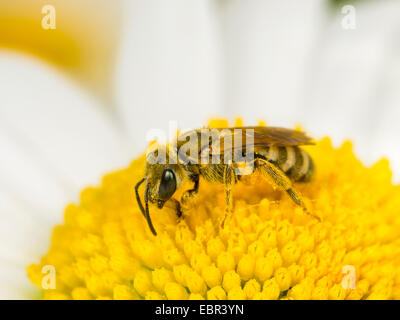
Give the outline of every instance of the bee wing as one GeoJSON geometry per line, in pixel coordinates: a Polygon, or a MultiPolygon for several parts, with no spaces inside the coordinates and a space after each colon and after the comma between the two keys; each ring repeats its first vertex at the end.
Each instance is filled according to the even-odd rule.
{"type": "Polygon", "coordinates": [[[314,144],[314,141],[309,137],[304,132],[300,131],[277,127],[247,126],[249,127],[233,127],[226,129],[217,129],[226,133],[220,136],[223,137],[230,133],[233,139],[231,145],[222,146],[221,143],[226,144],[226,142],[221,141],[226,139],[220,139],[219,145],[215,146],[215,150],[221,150],[223,153],[247,147],[257,147],[284,146],[294,146],[314,144]],[[238,139],[241,139],[241,145],[235,145],[234,141],[238,139]]]}
{"type": "MultiPolygon", "coordinates": [[[[212,128],[217,132],[216,136],[220,138],[212,143],[208,139],[204,141],[200,141],[201,133],[201,129],[190,131],[184,134],[185,137],[197,139],[194,145],[197,145],[196,152],[199,156],[203,151],[207,150],[215,155],[223,155],[230,152],[248,147],[253,147],[258,148],[274,146],[296,146],[301,145],[314,144],[313,140],[304,133],[305,132],[277,127],[248,126],[246,127],[212,128]],[[241,143],[236,146],[235,141],[241,141],[241,143]]],[[[180,157],[186,160],[195,161],[186,153],[179,153],[180,157]]],[[[177,150],[188,141],[178,141],[177,150]]]]}
{"type": "Polygon", "coordinates": [[[313,140],[309,137],[305,133],[301,131],[283,128],[277,127],[245,127],[241,128],[242,136],[249,136],[253,135],[252,130],[254,130],[254,146],[296,146],[301,145],[314,144],[313,140]],[[250,133],[247,133],[248,129],[250,129],[250,133]]]}

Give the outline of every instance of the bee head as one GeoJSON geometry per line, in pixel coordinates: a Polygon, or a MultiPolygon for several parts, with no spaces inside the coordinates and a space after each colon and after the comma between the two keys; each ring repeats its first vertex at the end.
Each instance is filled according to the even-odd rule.
{"type": "Polygon", "coordinates": [[[180,185],[183,178],[183,171],[174,159],[169,158],[170,153],[167,146],[154,143],[149,148],[146,155],[146,177],[149,188],[149,198],[150,202],[157,204],[159,208],[162,208],[164,203],[170,199],[180,185]]]}
{"type": "Polygon", "coordinates": [[[179,175],[180,169],[170,165],[164,165],[160,164],[156,165],[149,165],[149,163],[146,167],[146,178],[149,191],[148,197],[150,202],[156,204],[161,209],[166,201],[168,201],[173,195],[180,184],[180,180],[181,180],[179,175]]]}
{"type": "Polygon", "coordinates": [[[183,181],[184,175],[182,168],[176,163],[170,160],[165,146],[157,145],[156,146],[152,145],[150,151],[149,149],[146,155],[146,159],[145,178],[137,184],[136,189],[137,190],[141,182],[146,182],[145,201],[146,209],[142,206],[138,192],[136,191],[136,194],[139,206],[143,214],[147,220],[151,231],[156,235],[154,228],[152,225],[149,213],[148,204],[149,201],[154,204],[160,209],[164,206],[165,202],[169,200],[183,181]]]}

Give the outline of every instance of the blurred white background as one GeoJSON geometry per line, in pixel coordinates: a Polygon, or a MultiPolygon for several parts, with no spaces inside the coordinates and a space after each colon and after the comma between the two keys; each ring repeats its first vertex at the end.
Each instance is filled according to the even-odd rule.
{"type": "Polygon", "coordinates": [[[64,204],[76,200],[81,189],[89,184],[97,184],[105,173],[129,164],[132,159],[144,152],[148,129],[160,128],[168,132],[169,121],[177,121],[181,128],[202,127],[212,117],[234,118],[242,115],[246,125],[252,125],[262,118],[270,125],[292,127],[299,124],[315,138],[331,136],[337,146],[346,139],[353,140],[357,154],[368,166],[382,157],[389,158],[397,183],[400,178],[399,120],[400,116],[400,0],[362,0],[351,2],[320,0],[168,0],[118,0],[57,0],[51,1],[3,0],[0,4],[0,151],[0,297],[28,297],[32,289],[25,276],[25,267],[40,256],[47,248],[51,226],[61,221],[64,204]],[[42,29],[42,6],[51,4],[56,9],[56,29],[42,29]],[[350,11],[341,11],[350,4],[350,11]]]}

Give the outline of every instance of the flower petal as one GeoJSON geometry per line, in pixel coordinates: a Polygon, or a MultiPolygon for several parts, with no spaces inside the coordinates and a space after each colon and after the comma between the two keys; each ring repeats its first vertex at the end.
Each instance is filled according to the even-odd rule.
{"type": "Polygon", "coordinates": [[[29,144],[32,152],[40,154],[49,164],[56,174],[75,187],[79,187],[94,182],[101,177],[101,173],[128,163],[129,159],[128,144],[124,144],[122,136],[112,119],[110,114],[102,106],[73,83],[45,65],[40,65],[29,60],[2,54],[0,58],[0,67],[2,71],[0,78],[0,107],[1,123],[18,133],[19,139],[23,140],[24,144],[29,144]]]}
{"type": "Polygon", "coordinates": [[[241,114],[249,123],[254,123],[261,118],[266,119],[269,125],[275,125],[292,127],[298,120],[299,111],[299,103],[302,99],[303,85],[309,62],[310,56],[324,17],[324,2],[317,0],[298,1],[282,0],[263,1],[256,0],[246,1],[224,1],[221,10],[224,23],[225,53],[224,57],[226,74],[224,80],[227,84],[226,98],[227,113],[241,114]]]}
{"type": "Polygon", "coordinates": [[[355,150],[362,159],[369,163],[381,157],[383,153],[377,153],[377,147],[382,146],[388,151],[398,145],[398,136],[392,134],[394,128],[388,123],[380,123],[380,118],[383,113],[392,114],[400,103],[399,96],[391,93],[399,90],[398,82],[391,83],[392,71],[397,68],[395,61],[399,54],[399,48],[395,45],[399,30],[398,23],[398,14],[400,7],[399,1],[385,1],[385,3],[377,2],[360,2],[355,7],[356,29],[345,29],[341,26],[346,14],[342,14],[340,7],[324,32],[324,36],[314,54],[316,58],[310,71],[309,86],[306,101],[308,105],[304,107],[304,117],[306,125],[318,134],[331,134],[336,143],[349,138],[355,141],[355,150]],[[383,135],[386,139],[370,143],[383,135]]]}
{"type": "Polygon", "coordinates": [[[116,87],[119,113],[119,117],[136,144],[145,147],[146,134],[150,128],[162,128],[167,135],[169,121],[178,121],[178,126],[191,127],[201,127],[207,118],[219,112],[221,104],[220,69],[218,50],[216,21],[213,14],[215,2],[210,0],[197,1],[174,0],[166,2],[161,2],[153,0],[136,0],[131,2],[127,12],[125,31],[117,75],[116,87]]]}
{"type": "MultiPolygon", "coordinates": [[[[36,261],[48,248],[50,236],[49,231],[54,224],[42,217],[43,212],[39,212],[19,199],[13,199],[13,196],[3,190],[0,190],[0,281],[2,285],[0,289],[0,299],[22,299],[33,298],[39,295],[39,290],[30,284],[27,275],[26,268],[32,261],[36,261]]],[[[61,220],[59,216],[58,220],[61,220]]]]}
{"type": "Polygon", "coordinates": [[[113,122],[109,114],[98,103],[81,91],[78,87],[49,67],[27,58],[2,52],[0,56],[0,130],[0,146],[2,162],[0,168],[0,275],[2,286],[0,298],[30,298],[24,294],[33,292],[26,274],[26,267],[41,256],[48,247],[51,227],[62,220],[62,209],[69,201],[74,201],[82,188],[88,184],[96,183],[104,173],[130,162],[130,152],[120,132],[113,122]]]}

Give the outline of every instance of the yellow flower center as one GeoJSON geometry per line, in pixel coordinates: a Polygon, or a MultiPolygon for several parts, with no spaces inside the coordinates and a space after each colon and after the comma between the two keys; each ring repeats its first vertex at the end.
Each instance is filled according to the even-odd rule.
{"type": "Polygon", "coordinates": [[[368,169],[353,154],[351,144],[347,142],[337,149],[332,147],[330,140],[325,138],[314,146],[304,147],[314,160],[317,168],[315,177],[310,183],[296,184],[308,208],[322,219],[322,223],[302,211],[286,194],[274,189],[271,184],[256,174],[234,186],[234,208],[231,219],[222,229],[218,224],[225,211],[224,185],[208,183],[201,179],[199,195],[189,203],[182,219],[178,219],[174,210],[166,207],[162,211],[151,205],[152,220],[159,235],[153,236],[136,202],[133,186],[143,177],[144,157],[134,160],[130,167],[104,176],[101,186],[87,188],[82,193],[80,203],[70,205],[65,209],[64,224],[55,227],[52,235],[51,248],[39,263],[27,267],[30,280],[41,288],[46,299],[400,299],[400,187],[392,184],[388,161],[383,159],[368,169]],[[43,287],[43,266],[53,266],[55,271],[55,289],[43,287]]]}

